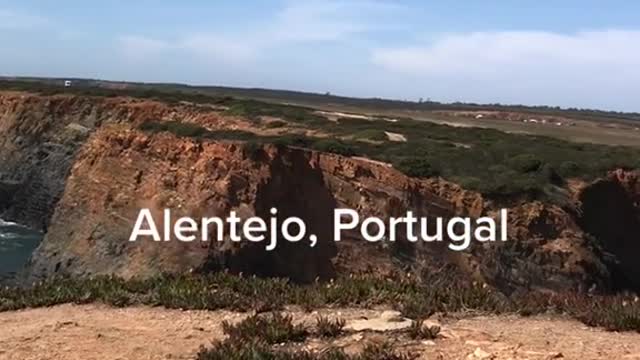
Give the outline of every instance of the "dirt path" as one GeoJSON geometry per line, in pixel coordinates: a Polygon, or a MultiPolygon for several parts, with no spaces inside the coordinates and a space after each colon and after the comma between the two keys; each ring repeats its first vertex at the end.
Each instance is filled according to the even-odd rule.
{"type": "MultiPolygon", "coordinates": [[[[141,307],[117,309],[99,305],[78,306],[65,305],[51,308],[0,313],[0,359],[30,360],[35,359],[89,360],[94,359],[192,359],[200,346],[222,337],[221,321],[239,321],[248,315],[223,311],[212,312],[171,310],[141,307]]],[[[640,333],[614,333],[588,328],[582,324],[564,319],[501,317],[475,317],[461,320],[444,320],[442,324],[442,337],[433,341],[405,341],[396,345],[421,354],[421,359],[581,359],[640,359],[640,333]]],[[[389,312],[354,309],[337,310],[322,310],[322,314],[346,319],[348,325],[385,326],[389,312]]],[[[392,341],[398,337],[397,333],[364,331],[350,333],[334,341],[334,345],[353,351],[365,342],[392,341]]],[[[312,325],[316,315],[293,310],[294,320],[312,325]]],[[[310,340],[306,347],[315,350],[327,345],[317,340],[310,340]]],[[[389,327],[396,326],[389,320],[389,327]]]]}

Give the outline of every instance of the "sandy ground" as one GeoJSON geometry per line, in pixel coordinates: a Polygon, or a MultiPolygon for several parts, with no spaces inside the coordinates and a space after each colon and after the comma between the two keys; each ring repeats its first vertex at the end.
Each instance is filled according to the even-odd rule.
{"type": "MultiPolygon", "coordinates": [[[[116,309],[100,305],[77,306],[66,305],[57,307],[0,313],[0,359],[14,359],[18,360],[41,359],[85,360],[96,359],[192,359],[200,346],[222,338],[221,321],[241,321],[247,314],[219,311],[213,312],[168,310],[161,308],[136,307],[123,309],[116,309]]],[[[616,333],[590,328],[568,319],[501,317],[475,317],[456,320],[447,318],[439,322],[442,328],[441,336],[434,341],[421,341],[399,340],[399,334],[389,329],[397,327],[383,310],[334,309],[319,311],[324,315],[346,319],[348,325],[369,323],[380,331],[352,331],[332,343],[350,352],[368,342],[395,341],[400,348],[419,354],[422,359],[640,359],[640,333],[616,333]]],[[[296,321],[312,325],[317,314],[291,310],[296,321]]],[[[304,346],[310,349],[321,349],[328,344],[312,339],[304,346]]]]}

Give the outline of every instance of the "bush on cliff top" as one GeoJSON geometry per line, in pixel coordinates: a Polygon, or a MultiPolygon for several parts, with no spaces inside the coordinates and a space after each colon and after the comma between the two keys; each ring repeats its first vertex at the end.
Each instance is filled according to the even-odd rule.
{"type": "MultiPolygon", "coordinates": [[[[153,131],[170,131],[179,136],[225,140],[252,141],[302,147],[349,156],[356,155],[391,163],[399,170],[411,177],[429,177],[438,176],[459,183],[469,189],[478,191],[489,197],[523,194],[544,198],[549,186],[563,186],[564,178],[577,177],[588,180],[603,176],[607,171],[617,168],[640,169],[640,149],[588,144],[576,144],[551,138],[502,133],[496,130],[475,128],[461,129],[408,119],[402,119],[394,123],[381,120],[373,121],[350,120],[337,123],[325,120],[321,122],[313,115],[315,120],[303,120],[297,115],[287,119],[308,128],[331,134],[332,138],[314,138],[296,134],[265,136],[247,132],[219,130],[213,131],[193,129],[190,124],[186,129],[172,125],[146,126],[153,131]],[[404,134],[408,142],[383,141],[374,143],[353,138],[354,134],[369,133],[380,133],[384,131],[404,134]]],[[[298,109],[294,112],[310,111],[298,109]]]]}

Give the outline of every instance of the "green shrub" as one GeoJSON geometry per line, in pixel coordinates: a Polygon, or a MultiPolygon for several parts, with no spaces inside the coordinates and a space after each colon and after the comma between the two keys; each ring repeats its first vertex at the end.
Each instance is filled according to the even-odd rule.
{"type": "Polygon", "coordinates": [[[182,137],[200,137],[206,134],[208,131],[204,128],[198,125],[190,123],[174,121],[158,122],[154,122],[148,121],[141,124],[140,129],[144,131],[157,132],[170,132],[177,136],[182,137]]]}
{"type": "Polygon", "coordinates": [[[333,153],[345,156],[352,156],[356,154],[356,152],[353,147],[339,140],[333,139],[324,139],[316,141],[313,145],[313,148],[320,151],[333,153]]]}
{"type": "Polygon", "coordinates": [[[437,300],[431,297],[409,296],[400,303],[399,309],[404,316],[411,319],[420,319],[429,317],[439,310],[440,306],[433,301],[437,300]]]}
{"type": "Polygon", "coordinates": [[[580,175],[581,171],[580,166],[577,162],[571,161],[564,161],[560,164],[559,169],[559,174],[564,177],[575,177],[580,175]]]}
{"type": "Polygon", "coordinates": [[[376,129],[368,129],[370,130],[365,130],[357,132],[352,136],[356,139],[360,139],[376,141],[386,141],[388,140],[388,136],[386,135],[385,131],[376,129]]]}
{"type": "Polygon", "coordinates": [[[287,124],[286,122],[278,120],[277,120],[269,122],[264,126],[267,128],[272,128],[270,129],[277,128],[281,128],[286,126],[287,124]]]}
{"type": "Polygon", "coordinates": [[[564,180],[562,176],[558,173],[552,165],[548,164],[544,164],[540,169],[541,183],[548,183],[559,186],[564,184],[564,180]]]}
{"type": "Polygon", "coordinates": [[[512,157],[507,160],[507,163],[509,167],[519,172],[526,173],[534,172],[539,170],[543,163],[539,158],[534,155],[530,154],[520,154],[512,157]]]}
{"type": "Polygon", "coordinates": [[[274,140],[274,144],[278,146],[285,146],[306,147],[310,147],[314,140],[303,135],[297,134],[291,134],[289,135],[283,135],[275,139],[274,140]]]}
{"type": "Polygon", "coordinates": [[[414,177],[436,177],[440,175],[440,171],[436,168],[427,160],[423,158],[404,158],[394,165],[398,170],[409,176],[414,177]]]}

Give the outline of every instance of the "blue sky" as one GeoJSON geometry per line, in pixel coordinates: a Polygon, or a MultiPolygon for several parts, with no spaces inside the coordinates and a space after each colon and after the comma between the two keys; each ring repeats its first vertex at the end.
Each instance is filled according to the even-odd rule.
{"type": "Polygon", "coordinates": [[[640,1],[527,1],[416,1],[341,0],[207,1],[117,0],[97,2],[79,1],[0,0],[0,73],[7,75],[24,75],[98,78],[120,80],[279,88],[367,97],[374,96],[413,100],[430,98],[434,100],[538,104],[634,111],[640,111],[640,20],[640,1]]]}

